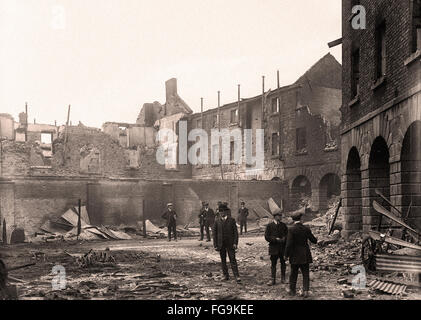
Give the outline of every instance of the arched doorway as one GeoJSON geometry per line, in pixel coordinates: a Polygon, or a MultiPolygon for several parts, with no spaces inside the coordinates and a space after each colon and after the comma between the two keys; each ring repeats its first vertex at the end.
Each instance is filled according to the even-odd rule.
{"type": "Polygon", "coordinates": [[[361,163],[359,154],[357,149],[354,146],[350,151],[348,155],[345,177],[344,190],[343,194],[344,198],[343,204],[345,217],[345,231],[349,234],[351,234],[362,230],[363,219],[362,218],[362,192],[361,163]]]}
{"type": "Polygon", "coordinates": [[[421,121],[416,121],[411,124],[406,133],[403,141],[401,155],[401,162],[402,204],[402,210],[405,219],[406,217],[410,206],[409,218],[409,222],[420,228],[421,228],[421,168],[421,121]]]}
{"type": "Polygon", "coordinates": [[[390,211],[390,205],[381,201],[375,190],[377,189],[388,199],[390,199],[390,175],[389,152],[387,145],[383,137],[377,137],[373,143],[370,154],[369,161],[369,208],[371,217],[370,222],[371,226],[375,226],[378,225],[380,216],[374,209],[372,204],[373,200],[377,200],[386,208],[390,211]]]}
{"type": "Polygon", "coordinates": [[[328,205],[337,197],[339,197],[341,193],[341,183],[340,179],[338,175],[334,173],[329,173],[324,176],[320,181],[319,186],[319,212],[323,213],[328,209],[328,205]]]}
{"type": "Polygon", "coordinates": [[[294,180],[292,184],[291,191],[291,210],[295,210],[299,209],[302,205],[306,205],[306,207],[310,204],[311,200],[312,191],[311,188],[311,184],[307,177],[303,176],[299,176],[294,179],[294,180]]]}
{"type": "Polygon", "coordinates": [[[278,177],[275,177],[270,180],[272,181],[280,181],[282,180],[278,177]]]}

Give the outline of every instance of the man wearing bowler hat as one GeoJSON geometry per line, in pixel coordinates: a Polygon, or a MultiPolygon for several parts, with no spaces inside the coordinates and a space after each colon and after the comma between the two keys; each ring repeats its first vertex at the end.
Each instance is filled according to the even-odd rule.
{"type": "Polygon", "coordinates": [[[288,230],[287,226],[281,221],[282,215],[280,210],[273,214],[274,218],[274,221],[268,224],[266,228],[265,234],[265,238],[268,243],[269,241],[269,253],[271,261],[271,275],[272,279],[269,285],[276,285],[276,268],[278,259],[280,260],[281,270],[281,283],[285,283],[286,269],[286,264],[284,259],[285,247],[287,238],[288,230]]]}
{"type": "Polygon", "coordinates": [[[214,247],[220,253],[222,268],[223,273],[225,280],[229,280],[229,275],[226,260],[227,252],[229,258],[232,270],[237,283],[240,283],[241,281],[239,274],[238,267],[235,255],[237,249],[238,243],[238,232],[236,223],[235,219],[231,217],[229,209],[226,204],[220,204],[218,209],[220,217],[216,218],[214,225],[213,232],[214,247]]]}
{"type": "Polygon", "coordinates": [[[303,277],[303,297],[308,297],[310,284],[309,265],[312,261],[311,251],[308,242],[309,241],[316,244],[317,240],[312,233],[310,229],[302,224],[302,213],[296,213],[291,216],[294,222],[293,226],[289,228],[287,238],[285,253],[285,257],[289,259],[291,267],[289,282],[289,295],[296,295],[296,286],[298,274],[298,270],[301,270],[303,277]]]}
{"type": "Polygon", "coordinates": [[[174,209],[173,208],[173,204],[168,202],[167,206],[167,210],[163,213],[162,218],[166,220],[166,224],[168,229],[168,241],[171,241],[171,233],[173,233],[174,239],[176,241],[177,241],[176,224],[177,215],[174,209]]]}

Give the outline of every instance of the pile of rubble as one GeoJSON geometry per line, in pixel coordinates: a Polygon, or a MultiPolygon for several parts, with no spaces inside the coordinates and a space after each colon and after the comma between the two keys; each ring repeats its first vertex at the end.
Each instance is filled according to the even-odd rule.
{"type": "Polygon", "coordinates": [[[81,207],[80,218],[80,233],[78,236],[78,226],[79,216],[78,209],[73,207],[69,209],[61,216],[57,219],[51,219],[46,221],[40,228],[40,232],[37,232],[35,236],[32,240],[34,242],[53,240],[62,240],[62,241],[75,239],[86,240],[111,239],[112,240],[128,240],[133,238],[125,232],[114,230],[104,226],[95,226],[90,224],[90,220],[87,212],[86,207],[81,207]]]}
{"type": "MultiPolygon", "coordinates": [[[[168,228],[163,226],[159,227],[153,224],[150,220],[146,220],[145,223],[146,234],[148,238],[164,238],[168,236],[168,228]]],[[[176,231],[177,229],[177,235],[179,238],[182,237],[192,237],[199,236],[200,234],[200,229],[198,228],[189,228],[187,224],[185,227],[177,226],[176,231]]]]}

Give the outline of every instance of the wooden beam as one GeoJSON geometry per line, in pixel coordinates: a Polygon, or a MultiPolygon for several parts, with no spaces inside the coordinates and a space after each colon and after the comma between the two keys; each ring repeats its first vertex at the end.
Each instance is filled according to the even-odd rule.
{"type": "Polygon", "coordinates": [[[343,40],[344,39],[340,38],[339,39],[332,41],[328,43],[329,48],[332,48],[337,46],[341,44],[342,44],[343,40]]]}

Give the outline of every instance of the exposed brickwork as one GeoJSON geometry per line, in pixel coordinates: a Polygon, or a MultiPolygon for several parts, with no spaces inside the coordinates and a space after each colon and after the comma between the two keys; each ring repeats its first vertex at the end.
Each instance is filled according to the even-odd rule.
{"type": "Polygon", "coordinates": [[[421,192],[418,179],[420,168],[417,164],[421,158],[421,150],[419,142],[421,111],[420,91],[421,87],[420,58],[412,54],[412,41],[411,36],[412,28],[411,7],[412,1],[401,1],[393,2],[393,6],[386,0],[360,0],[367,12],[367,30],[353,30],[350,25],[349,18],[351,14],[351,1],[343,0],[343,98],[342,115],[343,127],[341,143],[342,155],[341,165],[343,174],[342,181],[342,194],[344,198],[345,228],[346,235],[362,229],[367,231],[378,223],[378,215],[373,209],[372,204],[374,200],[379,200],[373,189],[379,188],[391,201],[395,206],[406,214],[410,201],[413,202],[409,221],[421,228],[421,192]],[[376,64],[375,37],[376,25],[383,20],[386,25],[386,74],[384,83],[374,89],[376,64]],[[359,100],[350,107],[351,95],[351,53],[353,48],[360,46],[360,81],[359,100]],[[403,163],[406,172],[411,172],[410,176],[403,175],[402,168],[403,163]],[[410,135],[408,128],[413,128],[410,135]],[[417,133],[419,140],[414,140],[417,133]],[[411,139],[418,142],[407,142],[411,139]],[[409,144],[410,148],[403,147],[409,144]]]}
{"type": "Polygon", "coordinates": [[[351,0],[343,0],[343,47],[343,110],[343,124],[346,126],[371,112],[412,88],[419,83],[420,75],[419,71],[415,72],[409,67],[405,66],[404,61],[410,57],[412,45],[411,34],[411,18],[410,1],[394,1],[392,6],[389,0],[361,0],[360,3],[366,8],[367,18],[367,30],[353,30],[348,19],[351,15],[351,0]],[[386,46],[387,62],[385,83],[375,90],[371,88],[376,80],[376,65],[375,61],[376,51],[375,41],[376,27],[383,19],[386,23],[386,46]],[[353,48],[360,47],[360,102],[350,107],[349,103],[353,98],[351,92],[351,56],[353,48]]]}
{"type": "Polygon", "coordinates": [[[84,176],[107,177],[126,177],[145,178],[152,177],[165,179],[188,178],[191,173],[189,166],[179,166],[178,170],[165,170],[165,167],[159,164],[156,159],[156,148],[141,147],[137,150],[131,150],[124,148],[110,136],[100,131],[77,127],[69,127],[66,148],[66,158],[65,165],[63,165],[63,156],[64,134],[54,141],[52,160],[47,163],[36,143],[26,142],[17,142],[8,140],[2,141],[1,158],[1,173],[3,177],[28,176],[44,176],[77,177],[84,176]],[[134,156],[136,165],[129,160],[134,156]]]}

